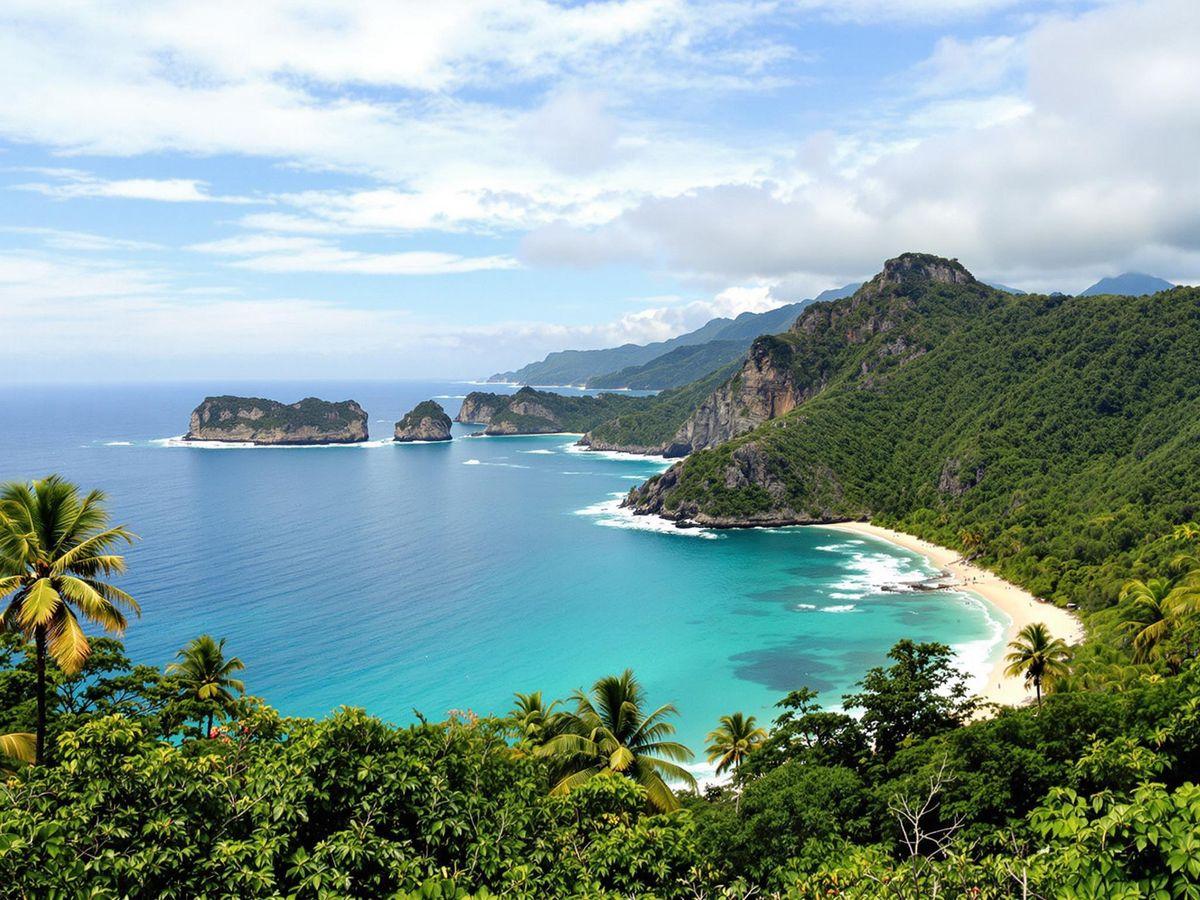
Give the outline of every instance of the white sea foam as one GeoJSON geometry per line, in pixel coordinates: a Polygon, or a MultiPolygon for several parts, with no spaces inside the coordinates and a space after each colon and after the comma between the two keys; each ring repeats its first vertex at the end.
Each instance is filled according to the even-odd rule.
{"type": "Polygon", "coordinates": [[[434,395],[434,399],[465,399],[467,395],[447,395],[434,395]]]}
{"type": "Polygon", "coordinates": [[[615,451],[597,450],[591,450],[585,446],[575,443],[570,443],[562,446],[565,452],[582,454],[615,461],[632,462],[650,462],[661,466],[665,469],[672,465],[673,461],[659,455],[628,453],[615,451]]]}
{"type": "Polygon", "coordinates": [[[395,445],[394,441],[390,438],[351,443],[297,444],[276,445],[272,444],[257,444],[249,442],[201,441],[186,440],[184,435],[174,437],[154,439],[148,443],[163,447],[181,447],[212,450],[303,450],[353,448],[370,449],[395,445]]]}
{"type": "Polygon", "coordinates": [[[846,604],[823,607],[820,611],[831,613],[843,613],[853,611],[856,609],[856,605],[851,603],[852,604],[846,604]]]}
{"type": "Polygon", "coordinates": [[[502,467],[520,469],[529,469],[529,466],[505,462],[483,461],[476,459],[468,459],[463,462],[463,465],[478,466],[483,466],[502,467]]]}
{"type": "Polygon", "coordinates": [[[719,539],[721,535],[709,529],[697,528],[677,528],[673,522],[651,515],[635,515],[631,509],[621,507],[620,503],[626,494],[618,493],[609,494],[611,498],[576,511],[577,515],[596,517],[596,524],[618,528],[653,532],[706,539],[719,539]]]}
{"type": "Polygon", "coordinates": [[[840,551],[847,556],[843,564],[845,575],[842,580],[831,585],[832,591],[829,596],[833,599],[859,600],[882,591],[883,586],[927,577],[931,574],[925,562],[884,553],[861,551],[843,544],[840,551]]]}
{"type": "Polygon", "coordinates": [[[815,604],[805,603],[799,603],[795,604],[793,608],[797,610],[814,610],[818,608],[815,604]]]}
{"type": "Polygon", "coordinates": [[[132,446],[134,442],[128,441],[108,441],[110,442],[105,442],[104,446],[132,446]]]}
{"type": "Polygon", "coordinates": [[[961,601],[964,605],[974,607],[982,611],[987,619],[989,634],[986,638],[962,642],[952,645],[958,668],[967,674],[968,684],[973,691],[981,693],[986,689],[989,677],[997,660],[998,653],[1003,649],[1003,641],[1007,623],[1000,619],[1004,614],[995,607],[970,593],[948,592],[948,596],[961,601]]]}
{"type": "Polygon", "coordinates": [[[533,450],[522,450],[518,452],[534,455],[554,455],[555,451],[547,449],[535,449],[533,450]]]}

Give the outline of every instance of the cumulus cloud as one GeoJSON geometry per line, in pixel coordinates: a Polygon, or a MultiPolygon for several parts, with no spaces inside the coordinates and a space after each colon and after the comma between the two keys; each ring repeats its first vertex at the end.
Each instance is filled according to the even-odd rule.
{"type": "MultiPolygon", "coordinates": [[[[1028,33],[1028,96],[949,100],[940,96],[908,118],[930,133],[885,149],[867,161],[832,166],[815,178],[726,184],[694,189],[669,197],[649,197],[599,228],[552,226],[534,231],[523,241],[522,256],[532,264],[592,265],[626,257],[653,260],[674,271],[739,279],[781,277],[796,272],[843,277],[873,272],[882,259],[906,249],[930,250],[960,257],[991,277],[1066,279],[1086,266],[1120,265],[1147,257],[1153,247],[1171,275],[1186,281],[1200,242],[1200,61],[1193,48],[1200,33],[1200,7],[1188,0],[1159,0],[1149,3],[1106,7],[1076,17],[1051,19],[1028,33]]],[[[947,51],[941,47],[935,67],[945,68],[947,51]]]]}

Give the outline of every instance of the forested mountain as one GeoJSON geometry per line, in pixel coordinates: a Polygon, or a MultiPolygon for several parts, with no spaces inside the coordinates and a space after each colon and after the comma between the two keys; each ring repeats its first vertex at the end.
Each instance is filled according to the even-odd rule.
{"type": "MultiPolygon", "coordinates": [[[[708,397],[675,434],[706,447],[629,495],[636,510],[704,524],[745,525],[871,517],[949,546],[973,545],[986,563],[1037,593],[1094,607],[1114,600],[1114,571],[1128,572],[1135,549],[1196,514],[1200,441],[1200,288],[1178,288],[1146,298],[1008,295],[976,281],[958,262],[911,253],[886,263],[885,270],[850,298],[808,309],[789,333],[757,340],[744,366],[708,397]]],[[[645,443],[648,435],[610,424],[597,429],[613,442],[645,443]]]]}
{"type": "Polygon", "coordinates": [[[735,361],[745,353],[748,344],[740,340],[721,340],[702,344],[679,347],[642,365],[628,367],[619,371],[587,380],[587,388],[623,388],[637,390],[660,390],[687,385],[735,361]]]}
{"type": "MultiPolygon", "coordinates": [[[[604,377],[597,387],[628,387],[613,383],[612,375],[629,368],[642,366],[678,348],[698,345],[716,341],[738,341],[744,350],[757,336],[786,330],[805,307],[814,302],[848,295],[858,288],[857,283],[823,292],[816,298],[785,305],[763,313],[743,313],[734,319],[720,318],[711,320],[699,329],[665,341],[642,345],[628,344],[615,348],[596,350],[568,350],[551,353],[542,361],[529,364],[517,370],[493,375],[487,379],[492,382],[540,385],[583,385],[591,379],[604,377]]],[[[671,384],[654,384],[649,389],[675,386],[671,384]]]]}
{"type": "Polygon", "coordinates": [[[1116,276],[1103,278],[1080,293],[1080,296],[1116,295],[1129,296],[1144,296],[1171,289],[1175,284],[1158,277],[1141,273],[1123,273],[1116,276]]]}

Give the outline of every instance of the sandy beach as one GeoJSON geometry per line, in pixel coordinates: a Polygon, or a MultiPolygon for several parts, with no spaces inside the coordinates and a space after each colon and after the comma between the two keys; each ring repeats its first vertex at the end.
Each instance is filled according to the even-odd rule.
{"type": "MultiPolygon", "coordinates": [[[[1083,636],[1082,624],[1074,614],[1051,604],[1040,603],[1031,594],[982,568],[963,561],[957,551],[934,544],[904,533],[862,522],[846,522],[821,527],[879,538],[918,553],[930,560],[934,566],[951,574],[955,579],[959,588],[976,594],[1003,612],[1010,620],[1004,639],[1007,645],[1025,625],[1037,622],[1044,623],[1053,635],[1069,643],[1078,642],[1083,636]]],[[[1018,705],[1033,699],[1033,691],[1026,689],[1021,679],[1004,677],[1003,672],[1004,664],[999,660],[989,674],[981,694],[987,701],[1009,705],[1018,705]]]]}

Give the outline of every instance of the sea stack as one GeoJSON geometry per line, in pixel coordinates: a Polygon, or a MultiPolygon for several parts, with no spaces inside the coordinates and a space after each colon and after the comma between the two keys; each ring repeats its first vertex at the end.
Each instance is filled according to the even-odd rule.
{"type": "Polygon", "coordinates": [[[309,397],[290,405],[270,399],[227,396],[206,397],[192,413],[186,440],[273,445],[316,445],[361,443],[368,439],[368,415],[355,400],[332,402],[309,397]]]}
{"type": "Polygon", "coordinates": [[[451,441],[451,420],[439,403],[432,400],[428,400],[419,404],[395,424],[394,441],[399,442],[432,441],[451,441]]]}

